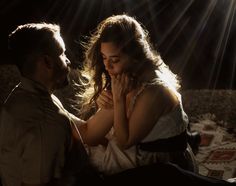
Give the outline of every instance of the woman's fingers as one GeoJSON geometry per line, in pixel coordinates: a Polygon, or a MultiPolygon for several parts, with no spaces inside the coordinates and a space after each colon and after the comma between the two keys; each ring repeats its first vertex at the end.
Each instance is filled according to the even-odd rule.
{"type": "Polygon", "coordinates": [[[126,93],[130,92],[130,91],[132,87],[132,82],[133,84],[132,80],[127,74],[123,73],[122,76],[121,80],[122,78],[121,82],[122,81],[123,88],[126,93]]]}
{"type": "Polygon", "coordinates": [[[99,108],[106,109],[113,108],[111,107],[113,106],[108,103],[103,102],[101,99],[98,99],[97,102],[96,102],[99,108]]]}
{"type": "Polygon", "coordinates": [[[96,102],[99,107],[102,108],[113,108],[113,102],[112,93],[111,95],[110,91],[103,91],[98,98],[96,102]]]}
{"type": "Polygon", "coordinates": [[[107,90],[106,90],[104,91],[103,91],[101,95],[112,101],[113,100],[111,91],[107,90]]]}
{"type": "Polygon", "coordinates": [[[133,86],[133,82],[131,82],[131,78],[125,73],[121,73],[123,74],[119,74],[115,76],[112,75],[111,77],[112,85],[112,91],[114,98],[114,99],[118,99],[118,100],[122,97],[126,96],[128,92],[130,92],[131,91],[133,86]]]}
{"type": "Polygon", "coordinates": [[[113,104],[113,97],[111,92],[109,91],[103,91],[101,95],[100,96],[104,101],[108,103],[113,104]]]}

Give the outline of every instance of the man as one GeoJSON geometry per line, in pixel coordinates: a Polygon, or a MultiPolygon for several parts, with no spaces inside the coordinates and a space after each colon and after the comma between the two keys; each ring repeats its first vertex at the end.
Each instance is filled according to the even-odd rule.
{"type": "Polygon", "coordinates": [[[62,179],[65,175],[74,174],[72,167],[77,167],[73,170],[80,169],[82,165],[70,166],[76,162],[68,163],[69,159],[76,156],[80,165],[83,160],[78,158],[86,158],[84,155],[84,150],[79,141],[73,139],[71,129],[72,123],[70,119],[70,115],[63,107],[59,100],[52,94],[55,89],[61,88],[68,84],[68,75],[70,62],[65,54],[65,45],[60,34],[60,29],[58,25],[42,23],[20,25],[9,36],[9,51],[14,59],[19,70],[22,76],[21,81],[12,91],[5,102],[1,111],[0,120],[0,174],[3,186],[38,185],[49,185],[56,184],[56,181],[62,179]],[[74,148],[77,144],[78,148],[74,148]],[[65,170],[68,170],[66,174],[65,170]]]}

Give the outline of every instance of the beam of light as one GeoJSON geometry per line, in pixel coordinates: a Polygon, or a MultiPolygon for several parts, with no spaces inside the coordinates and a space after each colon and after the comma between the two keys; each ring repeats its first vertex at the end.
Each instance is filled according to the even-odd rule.
{"type": "Polygon", "coordinates": [[[176,17],[173,21],[173,22],[169,27],[167,31],[165,32],[165,36],[164,34],[159,42],[159,46],[160,45],[164,42],[167,37],[176,26],[179,22],[183,16],[192,4],[193,4],[194,0],[190,0],[183,9],[182,8],[182,6],[178,6],[182,9],[182,11],[175,11],[178,12],[182,12],[177,16],[176,17]]]}
{"type": "Polygon", "coordinates": [[[187,64],[188,61],[194,50],[201,35],[201,34],[206,26],[210,16],[215,8],[217,3],[217,0],[213,0],[211,1],[210,1],[206,9],[206,10],[202,16],[196,27],[196,28],[192,34],[192,35],[188,41],[184,50],[183,54],[177,64],[178,67],[182,67],[180,68],[178,68],[181,75],[184,69],[187,64]]]}
{"type": "Polygon", "coordinates": [[[231,2],[229,5],[226,16],[225,17],[224,23],[222,27],[221,36],[220,34],[219,40],[217,45],[215,54],[216,58],[215,59],[213,68],[212,68],[208,86],[209,87],[213,78],[215,69],[218,62],[218,68],[216,71],[216,75],[213,86],[213,90],[216,87],[218,79],[220,75],[222,65],[225,52],[229,37],[230,31],[232,27],[235,10],[235,5],[236,5],[235,1],[229,1],[231,2]]]}
{"type": "Polygon", "coordinates": [[[76,1],[72,1],[75,3],[70,7],[71,9],[71,11],[67,11],[70,16],[71,14],[71,12],[76,12],[73,15],[73,17],[69,19],[70,20],[70,24],[67,24],[66,23],[68,23],[68,20],[67,18],[64,19],[66,25],[68,25],[66,30],[68,35],[75,27],[78,27],[75,25],[79,25],[80,28],[84,28],[85,25],[83,25],[88,23],[88,17],[91,13],[91,10],[93,6],[86,6],[88,2],[86,2],[83,0],[79,3],[76,3],[76,1]],[[79,16],[83,16],[83,22],[78,22],[79,18],[79,16]],[[86,14],[85,12],[84,10],[86,10],[86,14]],[[80,14],[84,13],[83,14],[83,15],[80,14]],[[90,8],[87,8],[88,7],[90,8]]]}
{"type": "Polygon", "coordinates": [[[184,21],[181,26],[179,30],[178,28],[178,30],[173,37],[171,41],[169,41],[169,42],[165,48],[165,49],[162,53],[163,56],[165,56],[169,51],[175,42],[178,38],[181,33],[188,23],[189,23],[190,19],[189,18],[185,20],[184,21]]]}
{"type": "Polygon", "coordinates": [[[90,20],[88,19],[91,19],[91,15],[96,16],[97,12],[97,11],[92,12],[98,3],[95,1],[91,1],[83,0],[79,1],[75,0],[77,1],[63,1],[63,3],[59,1],[54,1],[51,3],[51,7],[48,13],[47,17],[49,18],[53,17],[56,20],[60,21],[60,22],[64,28],[66,36],[71,34],[77,30],[79,30],[78,33],[83,31],[87,29],[91,24],[90,20]]]}
{"type": "Polygon", "coordinates": [[[154,9],[156,4],[158,4],[158,1],[155,1],[155,4],[151,6],[151,2],[153,1],[149,0],[148,1],[150,2],[148,4],[150,5],[148,7],[151,13],[151,15],[156,15],[151,18],[154,18],[158,15],[160,14],[167,9],[167,7],[171,4],[170,0],[168,3],[161,7],[161,9],[155,10],[154,9]],[[156,14],[153,13],[154,11],[155,13],[156,14]]]}
{"type": "MultiPolygon", "coordinates": [[[[51,1],[50,5],[49,3],[48,6],[49,7],[51,8],[47,11],[47,15],[45,15],[45,19],[47,20],[51,18],[51,17],[55,17],[58,21],[64,11],[64,8],[61,8],[61,2],[59,1],[51,1]],[[58,8],[59,6],[60,8],[60,9],[58,8]],[[55,13],[56,15],[56,16],[54,15],[55,13]]],[[[64,6],[62,7],[66,7],[68,6],[64,6]]],[[[70,2],[69,0],[68,2],[70,2]]]]}
{"type": "MultiPolygon", "coordinates": [[[[234,85],[235,78],[236,66],[236,55],[234,55],[234,59],[232,60],[233,62],[232,72],[230,80],[230,88],[232,89],[234,85]]],[[[232,18],[231,22],[232,21],[231,23],[232,25],[233,19],[236,19],[235,15],[236,9],[236,3],[234,0],[234,3],[232,13],[232,18]]],[[[232,26],[231,24],[230,27],[232,26]]],[[[236,54],[236,51],[235,52],[236,54]]]]}
{"type": "MultiPolygon", "coordinates": [[[[100,21],[98,16],[100,16],[100,12],[98,11],[99,9],[102,10],[105,3],[100,3],[101,1],[96,1],[97,0],[91,1],[83,0],[81,4],[80,2],[81,9],[80,7],[80,14],[77,14],[77,16],[83,16],[83,21],[79,23],[76,22],[78,19],[78,17],[75,17],[74,22],[70,24],[73,24],[71,25],[78,24],[77,28],[78,27],[80,27],[80,30],[84,31],[85,30],[89,29],[91,31],[91,26],[94,26],[93,24],[97,24],[95,26],[97,26],[97,25],[100,21]],[[91,16],[92,14],[95,18],[96,19],[91,20],[91,16]],[[97,21],[95,22],[90,22],[92,21],[97,21]],[[96,9],[93,8],[96,7],[96,9]],[[82,7],[81,5],[82,3],[82,7]],[[76,23],[74,23],[75,21],[76,23]]],[[[101,0],[103,2],[105,0],[101,0]]],[[[92,28],[93,30],[94,28],[94,27],[92,28]]],[[[77,11],[79,12],[78,9],[77,11]]]]}
{"type": "Polygon", "coordinates": [[[140,15],[139,13],[140,17],[144,17],[145,14],[146,16],[147,10],[144,10],[143,9],[142,6],[143,8],[143,5],[147,2],[145,1],[139,1],[139,2],[135,4],[135,6],[132,5],[134,4],[131,5],[129,10],[131,13],[135,13],[138,9],[142,9],[143,11],[141,13],[140,11],[140,15]]]}
{"type": "Polygon", "coordinates": [[[82,8],[83,7],[78,5],[81,5],[75,1],[69,1],[64,5],[63,6],[63,11],[61,13],[61,21],[63,25],[66,25],[66,32],[68,35],[71,31],[74,24],[73,25],[74,19],[76,19],[78,13],[82,8]],[[71,14],[71,12],[76,12],[73,14],[71,14]],[[68,25],[68,20],[71,23],[69,24],[68,25]]]}
{"type": "Polygon", "coordinates": [[[106,1],[102,0],[100,4],[101,6],[100,11],[99,9],[99,14],[98,15],[99,19],[102,19],[103,16],[102,16],[104,13],[104,8],[106,11],[107,7],[109,11],[109,5],[111,4],[107,4],[111,2],[110,1],[108,2],[104,2],[106,1]]]}
{"type": "Polygon", "coordinates": [[[166,4],[160,9],[158,9],[158,12],[155,8],[154,10],[155,7],[158,3],[158,1],[155,1],[155,4],[152,4],[151,0],[146,1],[148,2],[148,12],[150,12],[150,18],[148,22],[147,23],[147,24],[152,23],[154,26],[153,25],[154,33],[157,33],[157,28],[155,20],[157,16],[158,15],[164,11],[169,6],[171,2],[169,2],[166,4]]]}
{"type": "Polygon", "coordinates": [[[71,16],[72,16],[71,12],[75,12],[75,8],[77,8],[80,10],[80,5],[78,8],[78,3],[75,1],[63,1],[63,3],[59,1],[51,1],[51,4],[49,5],[50,9],[49,9],[47,14],[46,19],[49,19],[53,17],[54,20],[52,21],[59,21],[62,26],[66,25],[66,29],[65,29],[68,35],[70,33],[72,24],[68,24],[68,20],[69,21],[73,20],[73,17],[77,15],[75,14],[74,16],[74,13],[72,19],[71,16]]]}
{"type": "Polygon", "coordinates": [[[232,72],[230,80],[230,89],[233,89],[235,80],[236,64],[236,58],[235,55],[233,61],[232,59],[233,63],[232,72]]]}
{"type": "Polygon", "coordinates": [[[125,2],[130,4],[127,4],[127,10],[126,10],[129,14],[134,15],[138,15],[138,17],[144,18],[148,18],[146,17],[148,14],[148,10],[145,8],[148,2],[146,0],[140,1],[135,2],[135,5],[134,2],[130,1],[129,3],[129,1],[125,2]]]}

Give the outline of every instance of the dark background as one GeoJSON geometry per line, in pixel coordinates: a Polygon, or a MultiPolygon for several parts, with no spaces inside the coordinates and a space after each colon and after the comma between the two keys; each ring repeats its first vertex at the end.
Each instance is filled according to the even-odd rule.
{"type": "Polygon", "coordinates": [[[32,22],[50,22],[57,23],[61,26],[62,32],[67,48],[67,53],[75,68],[81,66],[83,57],[80,42],[86,40],[85,36],[89,35],[100,21],[109,16],[115,14],[127,13],[132,16],[134,16],[149,30],[152,42],[161,55],[164,60],[174,72],[178,74],[182,80],[183,89],[236,89],[235,75],[236,67],[236,22],[235,18],[236,4],[236,0],[46,0],[0,0],[0,46],[1,64],[5,64],[9,63],[7,55],[7,37],[9,33],[15,29],[17,25],[32,22]]]}

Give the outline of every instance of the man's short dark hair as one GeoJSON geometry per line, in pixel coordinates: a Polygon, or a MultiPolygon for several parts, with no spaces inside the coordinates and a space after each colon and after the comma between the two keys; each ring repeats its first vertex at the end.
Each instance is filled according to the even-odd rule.
{"type": "Polygon", "coordinates": [[[25,66],[27,66],[27,70],[32,71],[34,71],[34,67],[35,67],[34,61],[35,57],[37,57],[44,54],[52,54],[56,52],[55,34],[59,34],[60,36],[60,28],[59,26],[55,24],[45,23],[30,23],[22,25],[21,25],[16,28],[10,35],[9,33],[8,48],[11,56],[14,61],[22,74],[24,70],[23,70],[25,66]]]}

